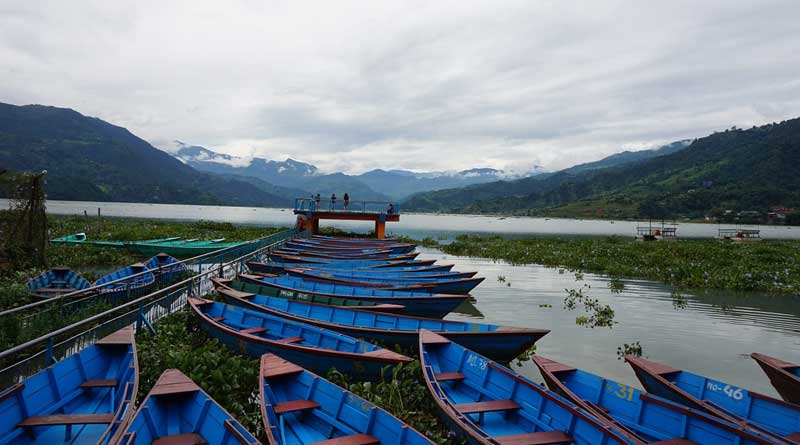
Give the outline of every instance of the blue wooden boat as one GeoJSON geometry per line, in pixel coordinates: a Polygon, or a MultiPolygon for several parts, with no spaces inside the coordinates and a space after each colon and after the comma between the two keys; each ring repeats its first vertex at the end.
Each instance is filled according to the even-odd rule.
{"type": "Polygon", "coordinates": [[[199,318],[201,328],[233,350],[258,358],[265,353],[273,353],[315,372],[324,373],[333,368],[358,378],[380,379],[382,368],[412,361],[409,357],[394,352],[348,336],[311,325],[239,307],[206,300],[191,298],[189,302],[192,310],[199,318]]]}
{"type": "Polygon", "coordinates": [[[330,254],[369,254],[385,252],[392,254],[398,254],[409,253],[407,252],[399,252],[392,248],[360,246],[344,247],[324,246],[307,244],[297,241],[287,241],[283,246],[284,248],[297,251],[307,251],[330,254]]]}
{"type": "Polygon", "coordinates": [[[315,281],[353,286],[382,288],[401,291],[421,291],[439,294],[467,294],[485,279],[483,277],[454,279],[449,277],[439,278],[413,278],[409,279],[390,277],[378,277],[358,276],[344,277],[333,273],[309,269],[287,269],[286,271],[289,275],[309,281],[315,281]]]}
{"type": "Polygon", "coordinates": [[[95,281],[94,286],[101,286],[99,291],[104,294],[108,294],[106,298],[113,301],[129,296],[140,295],[144,295],[155,286],[155,276],[143,263],[136,263],[113,272],[95,281]],[[132,277],[126,280],[113,282],[127,277],[132,277]]]}
{"type": "Polygon", "coordinates": [[[267,255],[270,261],[281,263],[281,262],[290,263],[306,263],[335,265],[331,267],[361,268],[376,268],[404,266],[429,266],[434,264],[436,260],[424,260],[406,259],[406,260],[394,258],[390,259],[368,260],[347,260],[328,258],[321,258],[288,254],[284,254],[277,252],[272,252],[267,255]]]}
{"type": "Polygon", "coordinates": [[[439,335],[426,330],[421,330],[419,339],[420,357],[426,384],[447,421],[452,425],[473,444],[488,445],[507,445],[534,444],[621,445],[630,443],[606,424],[553,393],[506,368],[439,335]]]}
{"type": "Polygon", "coordinates": [[[226,279],[215,277],[210,279],[216,289],[223,287],[231,288],[238,291],[263,295],[285,299],[291,301],[299,301],[319,304],[331,306],[357,308],[363,310],[390,313],[397,313],[403,310],[404,306],[396,304],[382,304],[378,302],[337,297],[325,296],[309,294],[298,292],[282,290],[257,283],[259,277],[255,277],[252,281],[226,279]]]}
{"type": "Polygon", "coordinates": [[[257,439],[196,384],[177,369],[168,369],[163,372],[137,410],[133,419],[126,427],[119,445],[198,445],[204,444],[227,445],[259,445],[257,439]]]}
{"type": "Polygon", "coordinates": [[[160,282],[166,284],[171,283],[188,270],[184,263],[165,253],[159,253],[144,263],[146,267],[152,271],[160,282]]]}
{"type": "Polygon", "coordinates": [[[261,357],[260,368],[260,395],[259,399],[268,445],[432,445],[435,444],[420,433],[379,407],[299,366],[273,354],[266,354],[261,357]]]}
{"type": "Polygon", "coordinates": [[[300,279],[284,276],[275,278],[240,275],[241,279],[276,288],[284,291],[297,292],[316,295],[338,297],[369,301],[384,304],[396,304],[404,306],[402,313],[408,315],[442,318],[452,311],[469,297],[465,295],[435,294],[424,292],[394,291],[372,288],[348,286],[329,283],[310,282],[300,279]]]}
{"type": "Polygon", "coordinates": [[[310,249],[315,249],[325,251],[369,250],[373,250],[386,249],[390,250],[394,253],[399,254],[412,252],[417,246],[413,244],[403,243],[388,243],[380,244],[358,243],[334,243],[300,239],[296,239],[286,243],[288,247],[292,247],[310,249]]]}
{"type": "Polygon", "coordinates": [[[773,386],[785,401],[800,404],[800,365],[788,362],[762,354],[754,353],[751,356],[768,376],[773,386]]]}
{"type": "Polygon", "coordinates": [[[533,359],[550,389],[596,417],[607,420],[616,426],[620,433],[626,436],[630,441],[638,444],[669,443],[731,445],[768,445],[774,443],[766,437],[741,429],[736,425],[705,413],[641,391],[630,386],[618,383],[537,355],[533,359]]]}
{"type": "Polygon", "coordinates": [[[548,330],[521,328],[457,321],[448,321],[437,319],[397,315],[309,303],[238,291],[226,286],[219,286],[216,290],[226,303],[313,325],[341,333],[354,338],[360,338],[383,345],[398,345],[404,348],[415,349],[417,345],[419,330],[423,328],[439,333],[455,341],[464,346],[500,362],[508,363],[532,346],[539,339],[548,333],[548,330]]]}
{"type": "Polygon", "coordinates": [[[265,263],[252,261],[247,263],[248,268],[255,273],[283,274],[287,268],[312,268],[320,270],[335,270],[359,272],[370,272],[379,273],[383,271],[390,273],[395,273],[412,274],[421,273],[426,274],[451,271],[453,264],[421,266],[404,266],[370,267],[363,267],[346,263],[297,263],[275,262],[265,263]]]}
{"type": "Polygon", "coordinates": [[[138,368],[133,329],[123,329],[108,336],[3,391],[0,395],[0,444],[6,445],[29,444],[35,445],[74,444],[103,444],[114,443],[121,433],[121,426],[129,420],[133,413],[133,404],[138,388],[138,368]]]}
{"type": "Polygon", "coordinates": [[[741,428],[760,434],[769,436],[774,443],[800,443],[800,406],[740,388],[715,380],[638,357],[626,356],[625,360],[633,367],[637,377],[648,392],[707,413],[735,424],[741,428]]]}
{"type": "Polygon", "coordinates": [[[275,253],[293,255],[310,258],[315,258],[335,260],[376,260],[393,261],[414,260],[419,254],[418,252],[403,254],[393,254],[388,250],[381,251],[373,253],[351,254],[342,254],[344,253],[332,254],[322,253],[309,250],[295,250],[286,248],[282,248],[275,251],[275,253]]]}
{"type": "Polygon", "coordinates": [[[50,298],[91,287],[90,283],[77,273],[66,267],[54,267],[38,276],[28,281],[27,287],[31,294],[41,298],[50,298]]]}
{"type": "Polygon", "coordinates": [[[294,265],[294,267],[287,267],[287,269],[304,269],[316,271],[318,273],[326,273],[333,276],[353,279],[364,278],[368,278],[373,279],[377,278],[409,280],[422,279],[454,279],[471,278],[477,274],[477,272],[437,271],[424,272],[414,271],[397,271],[389,268],[377,269],[344,269],[309,267],[305,267],[294,265]]]}

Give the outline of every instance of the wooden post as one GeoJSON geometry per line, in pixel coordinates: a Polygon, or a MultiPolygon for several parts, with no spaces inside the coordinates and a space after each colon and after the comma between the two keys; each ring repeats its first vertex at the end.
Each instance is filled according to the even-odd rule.
{"type": "Polygon", "coordinates": [[[385,237],[385,221],[375,221],[375,230],[376,238],[379,239],[384,239],[385,237]]]}

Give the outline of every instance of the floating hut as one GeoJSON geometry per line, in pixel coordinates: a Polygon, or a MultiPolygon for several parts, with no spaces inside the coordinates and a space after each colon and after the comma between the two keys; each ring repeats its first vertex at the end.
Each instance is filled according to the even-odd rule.
{"type": "Polygon", "coordinates": [[[677,240],[677,224],[673,223],[665,223],[663,220],[659,225],[655,225],[651,222],[645,226],[640,225],[636,227],[637,232],[636,239],[646,241],[669,240],[677,240]]]}
{"type": "Polygon", "coordinates": [[[740,242],[748,242],[761,241],[760,233],[759,229],[724,228],[723,228],[718,229],[718,238],[722,240],[740,242]]]}

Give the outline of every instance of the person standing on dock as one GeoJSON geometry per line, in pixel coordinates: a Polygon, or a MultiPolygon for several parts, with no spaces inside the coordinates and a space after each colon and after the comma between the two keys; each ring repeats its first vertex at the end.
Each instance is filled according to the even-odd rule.
{"type": "Polygon", "coordinates": [[[393,203],[389,203],[387,207],[387,214],[392,215],[390,214],[394,214],[394,208],[393,203]]]}
{"type": "Polygon", "coordinates": [[[316,206],[314,207],[317,209],[319,209],[320,205],[321,197],[319,193],[317,193],[315,197],[316,206]]]}
{"type": "Polygon", "coordinates": [[[346,191],[343,197],[344,210],[346,211],[348,210],[349,202],[350,199],[348,194],[346,191]]]}
{"type": "Polygon", "coordinates": [[[329,205],[330,210],[335,210],[335,205],[336,197],[335,193],[332,193],[330,200],[330,207],[329,205]]]}

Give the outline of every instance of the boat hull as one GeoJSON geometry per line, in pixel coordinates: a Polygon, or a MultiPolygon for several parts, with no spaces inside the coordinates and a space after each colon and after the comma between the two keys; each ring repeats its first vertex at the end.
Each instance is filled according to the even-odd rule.
{"type": "Polygon", "coordinates": [[[481,445],[494,445],[498,443],[551,443],[585,445],[605,444],[621,445],[629,443],[615,432],[605,423],[593,417],[549,391],[509,370],[430,331],[422,330],[420,334],[420,358],[426,384],[448,423],[471,443],[481,445]]]}
{"type": "Polygon", "coordinates": [[[761,354],[755,353],[750,355],[758,364],[768,377],[772,385],[785,401],[800,404],[800,366],[761,354]]]}
{"type": "MultiPolygon", "coordinates": [[[[399,346],[405,350],[415,349],[418,343],[419,329],[384,329],[327,321],[318,318],[304,317],[264,304],[258,304],[245,298],[240,292],[218,289],[218,293],[226,303],[279,316],[331,330],[356,338],[362,338],[372,343],[399,346]]],[[[517,328],[501,326],[496,331],[479,331],[475,332],[463,331],[434,331],[480,354],[502,363],[508,363],[535,344],[538,340],[550,331],[545,330],[517,328]]],[[[335,320],[355,320],[359,317],[366,319],[380,318],[388,324],[399,324],[397,319],[409,322],[425,322],[429,324],[443,324],[441,320],[420,318],[386,314],[376,315],[357,310],[298,303],[301,307],[296,310],[308,308],[306,313],[311,314],[317,313],[335,320]]]]}
{"type": "Polygon", "coordinates": [[[313,281],[344,284],[342,285],[383,288],[400,291],[422,291],[437,294],[450,294],[463,295],[467,294],[484,280],[484,277],[453,279],[448,277],[442,278],[418,278],[404,279],[356,277],[350,278],[338,276],[334,274],[320,273],[313,270],[293,269],[286,269],[289,274],[306,280],[313,281]]]}
{"type": "Polygon", "coordinates": [[[410,361],[408,357],[385,350],[381,350],[374,354],[338,351],[333,349],[315,348],[300,346],[268,340],[257,336],[244,334],[212,320],[197,308],[204,303],[200,301],[191,301],[190,306],[197,317],[201,328],[212,337],[217,339],[233,351],[255,357],[260,357],[267,353],[273,354],[318,373],[326,373],[333,368],[339,371],[357,378],[372,380],[380,378],[384,367],[410,361]]]}
{"type": "Polygon", "coordinates": [[[259,380],[259,401],[268,444],[272,445],[289,443],[296,444],[310,444],[333,440],[349,443],[348,439],[359,437],[366,440],[351,443],[379,443],[385,445],[434,445],[430,440],[381,408],[291,362],[271,354],[267,354],[261,357],[259,380]],[[292,405],[303,410],[302,415],[288,407],[292,405]]]}
{"type": "Polygon", "coordinates": [[[321,296],[336,297],[369,302],[380,304],[391,304],[403,306],[401,313],[407,315],[419,316],[437,318],[441,318],[450,313],[466,300],[468,296],[464,295],[439,295],[427,297],[411,296],[406,297],[402,296],[381,297],[362,295],[343,295],[308,291],[300,289],[296,289],[265,282],[257,278],[246,276],[241,276],[242,279],[259,285],[263,285],[286,291],[316,295],[321,296]]]}

